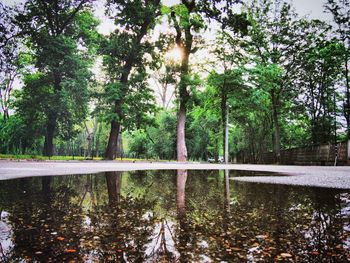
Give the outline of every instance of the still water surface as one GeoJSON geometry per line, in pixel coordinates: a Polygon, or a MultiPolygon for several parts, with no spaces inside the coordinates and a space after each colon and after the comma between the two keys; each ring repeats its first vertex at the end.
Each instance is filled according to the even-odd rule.
{"type": "Polygon", "coordinates": [[[331,189],[298,187],[229,181],[229,175],[237,176],[237,172],[219,171],[179,171],[155,171],[109,172],[101,174],[27,178],[4,181],[0,181],[0,209],[1,213],[0,228],[0,262],[348,262],[350,258],[350,192],[331,189]]]}

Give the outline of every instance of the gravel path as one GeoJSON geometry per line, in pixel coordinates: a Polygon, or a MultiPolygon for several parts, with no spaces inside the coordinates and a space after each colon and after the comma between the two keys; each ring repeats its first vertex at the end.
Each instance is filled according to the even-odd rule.
{"type": "Polygon", "coordinates": [[[223,169],[236,170],[262,171],[283,173],[285,176],[267,176],[245,177],[231,177],[232,180],[252,182],[312,186],[337,188],[342,189],[350,189],[350,166],[337,167],[325,166],[295,166],[261,165],[233,164],[226,165],[222,164],[187,163],[165,162],[154,163],[150,162],[135,162],[95,161],[16,161],[0,160],[0,180],[32,176],[58,175],[95,173],[109,171],[147,170],[174,170],[178,169],[201,170],[219,170],[223,169]]]}

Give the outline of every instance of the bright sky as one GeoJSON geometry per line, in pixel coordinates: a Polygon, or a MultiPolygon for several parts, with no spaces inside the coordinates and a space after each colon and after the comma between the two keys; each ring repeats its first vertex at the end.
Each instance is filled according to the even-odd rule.
{"type": "Polygon", "coordinates": [[[328,13],[324,13],[324,7],[323,7],[326,1],[327,0],[292,0],[296,9],[297,13],[299,13],[301,16],[308,15],[310,16],[310,18],[323,20],[327,21],[331,21],[332,20],[332,16],[328,13]]]}
{"type": "MultiPolygon", "coordinates": [[[[297,12],[301,17],[306,15],[314,19],[318,19],[327,21],[331,21],[332,19],[331,15],[324,12],[323,6],[326,0],[291,0],[297,12]]],[[[97,2],[96,14],[102,22],[99,28],[100,33],[105,34],[109,34],[115,28],[112,21],[106,18],[104,14],[104,10],[103,6],[105,1],[101,0],[97,2]]],[[[163,4],[169,6],[180,3],[180,0],[163,0],[163,4]]],[[[13,0],[5,0],[5,2],[13,2],[13,0]]]]}
{"type": "MultiPolygon", "coordinates": [[[[295,7],[297,12],[302,16],[308,15],[312,18],[329,21],[333,20],[330,15],[323,12],[324,9],[323,6],[326,0],[291,0],[295,7]]],[[[104,16],[104,6],[105,0],[100,0],[96,1],[96,11],[96,15],[100,18],[102,22],[99,27],[99,31],[104,34],[110,33],[114,28],[112,21],[108,19],[104,16]]],[[[25,2],[22,0],[0,0],[2,3],[9,4],[13,5],[18,3],[25,2]]],[[[164,4],[169,6],[180,2],[180,0],[163,0],[164,4]]]]}

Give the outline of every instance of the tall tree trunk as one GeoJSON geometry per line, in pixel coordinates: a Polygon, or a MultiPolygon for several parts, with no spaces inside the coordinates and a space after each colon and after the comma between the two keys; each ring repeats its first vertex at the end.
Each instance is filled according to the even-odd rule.
{"type": "MultiPolygon", "coordinates": [[[[227,97],[224,90],[222,90],[221,93],[221,119],[222,135],[223,135],[222,142],[222,146],[224,150],[225,148],[225,144],[226,132],[226,124],[227,106],[227,97]]],[[[225,149],[224,151],[224,156],[226,156],[225,153],[225,149]]],[[[225,85],[224,84],[223,89],[225,89],[225,85]]],[[[226,160],[225,161],[226,163],[226,160]]]]}
{"type": "Polygon", "coordinates": [[[185,49],[184,52],[184,56],[181,67],[181,80],[179,84],[179,90],[180,102],[177,123],[177,161],[182,162],[187,162],[187,150],[185,134],[186,115],[187,109],[187,103],[189,95],[187,91],[187,80],[189,72],[189,65],[188,67],[189,59],[189,51],[185,49]]]}
{"type": "MultiPolygon", "coordinates": [[[[177,161],[183,162],[187,162],[187,151],[185,135],[185,125],[186,119],[187,103],[189,98],[189,94],[187,90],[189,75],[189,56],[192,51],[192,47],[193,37],[191,31],[190,21],[188,21],[188,25],[183,27],[184,33],[184,39],[182,39],[182,29],[179,24],[176,18],[175,12],[172,12],[171,16],[175,27],[176,33],[176,37],[175,41],[177,45],[177,47],[183,51],[183,55],[181,63],[180,75],[179,92],[179,99],[180,103],[179,107],[177,129],[177,161]]],[[[195,2],[181,1],[187,8],[189,13],[191,13],[195,5],[195,2]]]]}
{"type": "MultiPolygon", "coordinates": [[[[44,147],[43,154],[50,157],[53,156],[54,148],[53,140],[55,135],[57,118],[57,114],[54,108],[47,116],[48,120],[47,119],[46,133],[44,147]]],[[[54,91],[56,99],[58,102],[60,100],[61,84],[62,78],[60,72],[54,71],[53,73],[52,71],[54,82],[54,91]]],[[[57,64],[57,68],[59,67],[57,64]]]]}
{"type": "Polygon", "coordinates": [[[185,133],[186,116],[187,108],[187,103],[189,95],[187,89],[188,84],[187,81],[189,73],[189,50],[184,47],[184,55],[181,66],[181,79],[179,85],[179,90],[180,102],[177,123],[177,161],[182,162],[187,162],[187,151],[185,133]]]}
{"type": "Polygon", "coordinates": [[[187,149],[185,139],[185,134],[186,114],[186,107],[185,102],[181,101],[178,115],[177,134],[177,161],[182,162],[186,162],[187,160],[187,149]]]}
{"type": "Polygon", "coordinates": [[[117,145],[120,128],[120,125],[118,121],[112,120],[111,124],[111,128],[109,136],[108,144],[106,149],[105,158],[109,160],[113,160],[116,158],[117,152],[117,145]]]}
{"type": "Polygon", "coordinates": [[[276,97],[274,93],[272,93],[272,106],[273,116],[274,132],[274,150],[276,162],[278,164],[280,163],[281,155],[280,151],[281,146],[280,139],[280,131],[278,111],[278,102],[276,97]]]}
{"type": "Polygon", "coordinates": [[[43,155],[46,156],[50,157],[53,156],[54,150],[54,146],[53,141],[56,128],[56,117],[54,113],[53,115],[49,116],[49,119],[46,128],[46,132],[44,146],[43,155]]]}
{"type": "Polygon", "coordinates": [[[116,157],[118,158],[122,158],[123,156],[123,147],[122,132],[122,128],[120,125],[120,127],[117,143],[117,148],[116,157]]]}
{"type": "Polygon", "coordinates": [[[346,104],[347,104],[345,116],[346,116],[347,128],[347,138],[350,139],[350,93],[349,80],[349,76],[348,53],[346,53],[345,58],[345,73],[346,91],[346,104]]]}
{"type": "Polygon", "coordinates": [[[99,157],[99,153],[100,139],[102,127],[102,123],[101,122],[98,126],[98,127],[95,140],[95,153],[94,157],[99,157]]]}

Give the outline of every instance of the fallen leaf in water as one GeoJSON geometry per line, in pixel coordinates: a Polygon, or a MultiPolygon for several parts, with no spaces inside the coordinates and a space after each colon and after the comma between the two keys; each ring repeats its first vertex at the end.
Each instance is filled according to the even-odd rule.
{"type": "Polygon", "coordinates": [[[293,256],[292,255],[288,253],[283,253],[279,254],[284,258],[288,258],[293,256]]]}
{"type": "Polygon", "coordinates": [[[67,249],[63,252],[68,253],[74,253],[77,251],[74,249],[67,249]]]}
{"type": "Polygon", "coordinates": [[[341,246],[340,244],[336,246],[336,249],[341,250],[343,250],[342,244],[341,246]]]}

